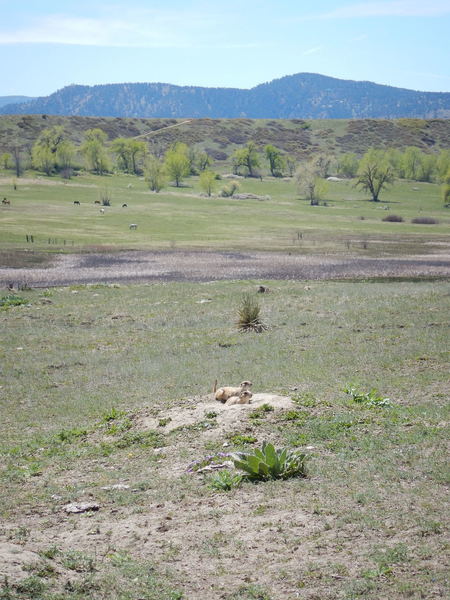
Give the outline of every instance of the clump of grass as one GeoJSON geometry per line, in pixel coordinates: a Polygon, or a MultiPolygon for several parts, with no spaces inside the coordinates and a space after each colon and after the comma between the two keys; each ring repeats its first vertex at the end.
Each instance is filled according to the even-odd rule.
{"type": "Polygon", "coordinates": [[[404,218],[402,216],[393,214],[390,214],[383,218],[382,221],[387,222],[404,222],[404,218]]]}
{"type": "Polygon", "coordinates": [[[20,305],[29,304],[28,300],[22,297],[15,294],[10,294],[0,298],[0,308],[7,309],[11,307],[20,305]]]}
{"type": "Polygon", "coordinates": [[[261,319],[260,314],[261,309],[259,304],[255,297],[248,293],[244,293],[242,297],[241,302],[238,308],[238,317],[237,326],[240,331],[254,331],[259,333],[267,329],[267,327],[261,319]]]}
{"type": "Polygon", "coordinates": [[[257,438],[251,435],[247,435],[238,433],[234,434],[232,434],[228,436],[228,438],[232,444],[237,446],[255,443],[257,440],[257,438]]]}
{"type": "Polygon", "coordinates": [[[437,219],[429,217],[416,217],[410,221],[414,224],[438,224],[439,222],[437,219]]]}
{"type": "Polygon", "coordinates": [[[274,408],[270,405],[266,403],[255,409],[248,415],[250,419],[259,419],[264,417],[270,412],[274,411],[274,408]]]}

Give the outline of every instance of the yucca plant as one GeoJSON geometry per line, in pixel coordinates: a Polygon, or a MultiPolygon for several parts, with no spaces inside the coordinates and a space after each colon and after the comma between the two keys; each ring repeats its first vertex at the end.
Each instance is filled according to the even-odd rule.
{"type": "Polygon", "coordinates": [[[245,477],[250,480],[255,481],[259,480],[264,481],[275,479],[287,479],[293,477],[306,477],[306,455],[297,450],[285,448],[277,449],[270,443],[263,442],[262,449],[256,449],[251,453],[233,453],[231,457],[235,467],[241,470],[245,471],[245,477]]]}
{"type": "Polygon", "coordinates": [[[242,297],[240,305],[238,308],[238,317],[237,326],[242,331],[252,331],[261,332],[267,329],[267,327],[262,321],[260,317],[260,306],[257,300],[249,293],[245,293],[242,297]]]}

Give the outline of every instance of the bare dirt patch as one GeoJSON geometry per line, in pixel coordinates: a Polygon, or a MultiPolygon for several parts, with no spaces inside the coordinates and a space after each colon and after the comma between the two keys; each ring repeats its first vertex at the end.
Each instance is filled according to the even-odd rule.
{"type": "Polygon", "coordinates": [[[450,277],[450,257],[444,248],[442,254],[401,258],[371,258],[320,256],[309,256],[287,253],[253,252],[175,251],[127,251],[112,253],[63,254],[55,256],[45,268],[16,268],[7,264],[0,268],[0,286],[5,287],[12,282],[26,282],[33,287],[48,287],[64,285],[100,283],[130,283],[160,281],[198,281],[263,279],[284,280],[316,280],[382,278],[450,277]]]}

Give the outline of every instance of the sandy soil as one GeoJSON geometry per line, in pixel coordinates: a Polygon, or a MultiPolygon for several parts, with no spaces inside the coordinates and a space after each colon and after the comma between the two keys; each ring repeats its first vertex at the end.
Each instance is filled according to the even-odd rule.
{"type": "Polygon", "coordinates": [[[446,247],[441,254],[421,255],[399,258],[371,258],[324,256],[304,256],[287,253],[190,251],[126,251],[113,253],[64,254],[55,256],[54,261],[45,267],[12,268],[7,266],[0,266],[0,288],[12,284],[26,283],[32,287],[47,287],[63,285],[99,283],[123,283],[161,281],[199,281],[256,279],[261,280],[319,280],[375,277],[450,277],[450,256],[446,247]]]}

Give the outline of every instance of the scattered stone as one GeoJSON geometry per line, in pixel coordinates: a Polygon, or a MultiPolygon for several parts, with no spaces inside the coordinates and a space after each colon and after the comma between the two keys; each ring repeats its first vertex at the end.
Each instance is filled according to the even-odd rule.
{"type": "Polygon", "coordinates": [[[79,513],[83,513],[89,511],[96,511],[100,509],[100,505],[92,502],[93,503],[69,503],[63,507],[64,511],[69,514],[79,513]]]}
{"type": "Polygon", "coordinates": [[[104,486],[100,488],[103,490],[125,490],[130,488],[130,486],[126,484],[122,484],[120,483],[118,484],[114,484],[110,486],[104,486]]]}

